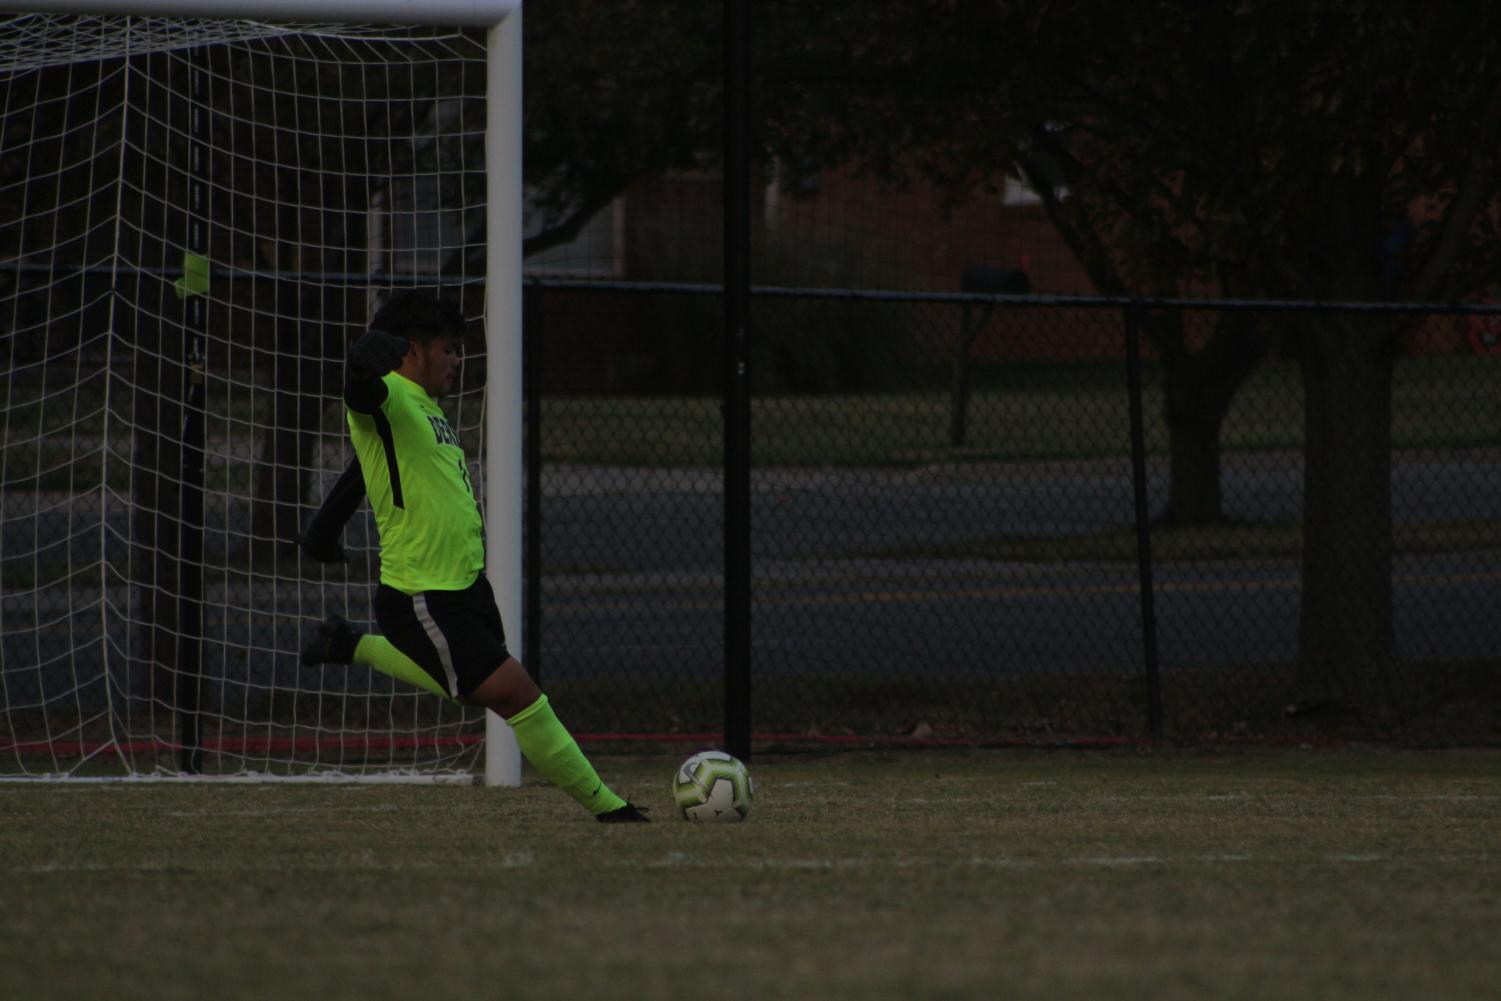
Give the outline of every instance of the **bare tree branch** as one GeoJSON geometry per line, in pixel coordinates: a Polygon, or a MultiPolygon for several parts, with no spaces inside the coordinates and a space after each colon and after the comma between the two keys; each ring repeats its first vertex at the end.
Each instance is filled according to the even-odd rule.
{"type": "Polygon", "coordinates": [[[618,195],[601,191],[582,201],[560,222],[531,237],[525,238],[523,242],[523,258],[574,240],[592,218],[610,204],[618,195]]]}
{"type": "Polygon", "coordinates": [[[1440,235],[1413,283],[1412,298],[1419,301],[1431,299],[1437,294],[1479,211],[1495,195],[1496,148],[1501,136],[1501,82],[1492,92],[1485,114],[1480,122],[1472,152],[1446,213],[1440,235]]]}

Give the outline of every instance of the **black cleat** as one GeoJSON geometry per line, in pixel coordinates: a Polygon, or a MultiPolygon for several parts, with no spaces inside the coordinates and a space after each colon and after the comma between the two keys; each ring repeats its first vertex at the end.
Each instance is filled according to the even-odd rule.
{"type": "Polygon", "coordinates": [[[649,818],[644,815],[643,809],[628,802],[622,806],[610,811],[597,815],[596,819],[602,823],[642,823],[649,822],[649,818]]]}
{"type": "Polygon", "coordinates": [[[355,647],[362,636],[343,616],[332,612],[324,621],[318,624],[315,634],[301,650],[301,662],[308,666],[326,663],[348,664],[352,663],[355,647]]]}

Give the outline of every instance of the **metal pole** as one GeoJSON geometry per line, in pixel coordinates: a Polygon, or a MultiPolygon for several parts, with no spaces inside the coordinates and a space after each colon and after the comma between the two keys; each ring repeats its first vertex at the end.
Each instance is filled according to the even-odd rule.
{"type": "Polygon", "coordinates": [[[522,0],[146,0],[145,4],[138,0],[27,0],[18,9],[48,13],[224,19],[247,18],[274,21],[314,21],[433,25],[448,24],[487,27],[504,20],[522,0]]]}
{"type": "Polygon", "coordinates": [[[724,27],[724,224],[725,420],[724,457],[725,527],[725,748],[737,757],[748,761],[751,749],[751,704],[750,405],[747,328],[750,293],[749,170],[749,0],[726,0],[724,27]]]}
{"type": "Polygon", "coordinates": [[[1129,402],[1133,489],[1137,540],[1145,687],[1148,710],[1149,734],[1154,741],[1162,738],[1162,717],[1150,528],[1150,519],[1146,472],[1140,348],[1140,304],[1134,302],[1125,309],[1126,353],[1129,402]]]}
{"type": "Polygon", "coordinates": [[[542,676],[540,649],[542,618],[541,582],[542,570],[542,476],[541,433],[542,411],[541,359],[543,347],[542,289],[533,284],[523,290],[523,390],[525,401],[525,497],[524,566],[525,596],[524,662],[530,674],[540,685],[542,676]]]}
{"type": "MultiPolygon", "coordinates": [[[[521,253],[522,179],[521,175],[522,13],[519,3],[511,14],[488,31],[487,44],[486,198],[487,268],[485,291],[486,356],[485,438],[486,566],[512,649],[525,650],[526,636],[509,635],[524,628],[521,597],[523,473],[522,444],[523,393],[521,253]]],[[[512,729],[494,712],[486,712],[485,783],[491,786],[521,785],[521,754],[512,729]]]]}
{"type": "MultiPolygon", "coordinates": [[[[184,298],[182,391],[184,402],[177,576],[179,591],[176,697],[180,770],[193,775],[202,771],[200,704],[203,640],[203,534],[204,530],[205,362],[204,338],[207,324],[207,288],[186,277],[179,287],[184,298]]],[[[209,253],[209,147],[210,141],[207,46],[194,50],[189,61],[189,203],[184,263],[185,274],[206,274],[205,264],[209,253]]]]}

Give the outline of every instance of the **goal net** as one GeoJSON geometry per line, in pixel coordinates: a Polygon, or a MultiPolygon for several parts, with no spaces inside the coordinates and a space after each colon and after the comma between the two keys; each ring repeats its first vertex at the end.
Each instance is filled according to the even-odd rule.
{"type": "Polygon", "coordinates": [[[347,563],[326,565],[301,556],[294,540],[351,457],[340,398],[345,350],[383,293],[402,286],[440,289],[458,298],[471,326],[460,390],[443,403],[470,453],[476,487],[484,442],[486,213],[485,164],[486,33],[483,29],[52,14],[0,14],[0,521],[0,775],[468,776],[483,758],[483,717],[359,666],[303,663],[299,649],[329,612],[367,624],[378,565],[369,506],[363,504],[343,532],[347,563]]]}

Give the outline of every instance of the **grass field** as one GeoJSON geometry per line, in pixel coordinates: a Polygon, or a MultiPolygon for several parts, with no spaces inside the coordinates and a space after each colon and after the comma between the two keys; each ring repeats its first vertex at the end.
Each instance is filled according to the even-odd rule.
{"type": "MultiPolygon", "coordinates": [[[[833,466],[882,467],[944,462],[1030,461],[1129,457],[1129,405],[1123,364],[1003,365],[976,386],[968,404],[968,438],[962,447],[948,443],[950,397],[946,389],[925,392],[758,396],[752,402],[756,464],[762,467],[833,466]]],[[[717,467],[723,459],[722,422],[718,397],[612,397],[554,397],[544,401],[541,425],[544,462],[663,467],[717,467]]],[[[1394,449],[1473,448],[1501,444],[1501,410],[1492,405],[1501,389],[1501,361],[1465,356],[1404,359],[1393,375],[1392,432],[1394,449]]],[[[1295,362],[1263,363],[1239,390],[1219,436],[1225,452],[1302,451],[1304,420],[1301,376],[1295,362]]],[[[1149,365],[1144,374],[1144,431],[1147,453],[1160,456],[1168,451],[1161,369],[1149,365]]]]}
{"type": "Polygon", "coordinates": [[[1501,973],[1495,938],[1501,910],[1501,752],[1299,751],[1203,753],[984,752],[763,756],[754,763],[761,794],[749,824],[693,826],[670,817],[665,783],[676,758],[601,758],[601,769],[620,789],[652,807],[659,822],[625,829],[594,824],[558,791],[529,781],[521,790],[385,786],[0,786],[0,996],[6,999],[411,998],[1112,998],[1469,998],[1494,996],[1501,973]]]}
{"type": "MultiPolygon", "coordinates": [[[[812,466],[897,467],[940,462],[1038,461],[1128,457],[1129,402],[1122,363],[1036,363],[999,366],[980,373],[968,406],[968,438],[962,447],[948,442],[950,403],[946,373],[927,391],[756,396],[752,404],[756,463],[762,468],[812,466]]],[[[541,427],[543,462],[658,468],[715,468],[723,462],[722,402],[718,396],[557,396],[543,399],[541,427]]],[[[41,386],[0,384],[0,462],[8,482],[42,490],[71,490],[106,478],[115,489],[129,490],[129,426],[116,416],[112,458],[106,458],[103,388],[87,382],[73,391],[44,393],[41,386]]],[[[1394,374],[1392,434],[1395,450],[1492,447],[1501,442],[1501,410],[1491,405],[1501,391],[1501,360],[1458,355],[1404,359],[1394,374]]],[[[1300,451],[1305,433],[1301,377],[1295,362],[1263,363],[1238,391],[1220,436],[1225,452],[1300,451]]],[[[255,446],[249,438],[274,423],[271,394],[263,390],[210,402],[210,459],[205,476],[210,491],[248,492],[255,446]]],[[[1144,373],[1145,444],[1149,455],[1163,455],[1169,446],[1160,366],[1148,365],[1144,373]]],[[[325,411],[324,432],[343,435],[336,407],[325,411]]],[[[131,412],[124,387],[114,390],[116,415],[131,412]]]]}

